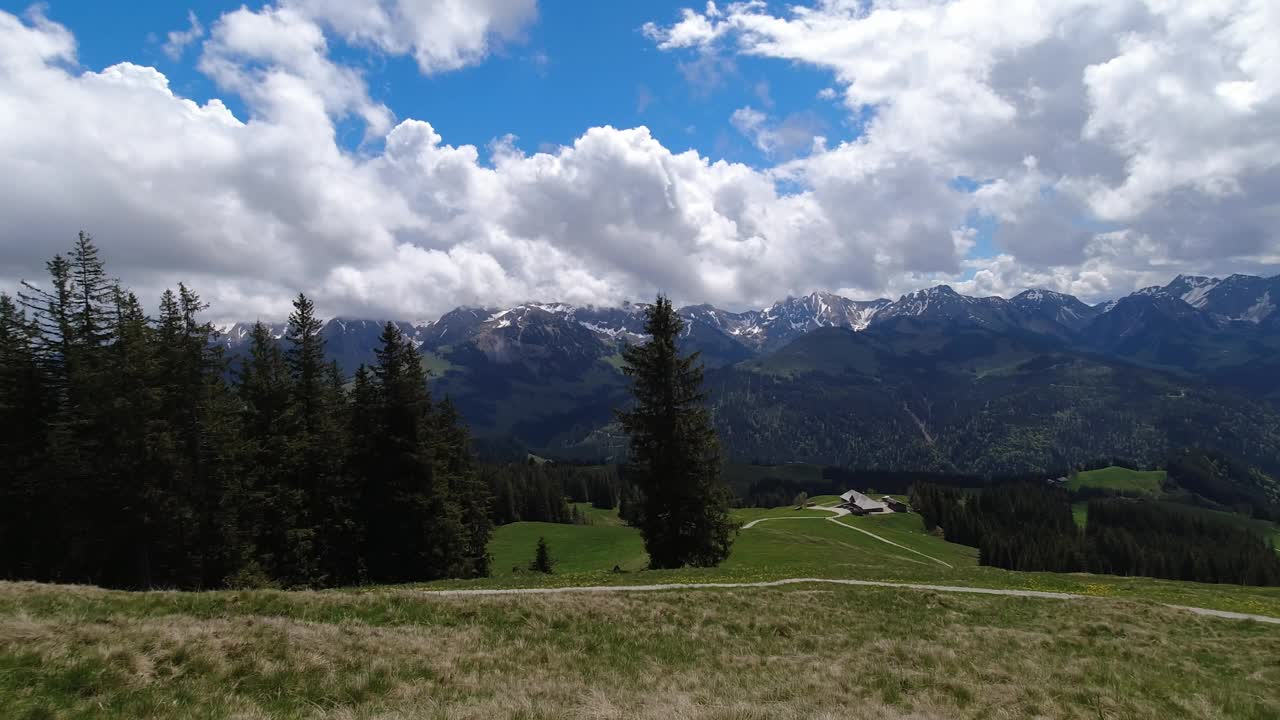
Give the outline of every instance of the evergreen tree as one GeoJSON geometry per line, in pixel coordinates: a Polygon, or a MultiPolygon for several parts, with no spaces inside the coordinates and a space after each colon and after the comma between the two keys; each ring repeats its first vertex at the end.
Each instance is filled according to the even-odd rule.
{"type": "Polygon", "coordinates": [[[364,521],[367,534],[365,555],[371,579],[381,582],[399,582],[468,575],[468,541],[458,500],[449,496],[449,470],[441,460],[441,447],[433,436],[438,427],[418,352],[395,324],[388,321],[381,336],[373,376],[374,415],[371,460],[360,479],[364,497],[364,521]]]}
{"type": "Polygon", "coordinates": [[[356,478],[348,469],[347,456],[350,451],[351,436],[345,430],[349,425],[352,406],[343,386],[343,377],[335,361],[327,366],[326,381],[323,388],[326,417],[321,436],[330,444],[320,453],[330,464],[322,470],[314,506],[318,529],[319,565],[324,584],[333,585],[353,584],[362,579],[364,572],[363,563],[359,553],[363,532],[358,515],[360,504],[360,486],[356,478]]]}
{"type": "Polygon", "coordinates": [[[474,465],[469,432],[463,424],[452,401],[446,397],[438,406],[436,414],[437,465],[447,476],[450,484],[449,493],[458,503],[464,526],[462,558],[457,574],[463,577],[483,577],[489,575],[490,559],[487,548],[492,531],[490,516],[490,506],[493,500],[487,483],[482,480],[474,465]]]}
{"type": "Polygon", "coordinates": [[[259,575],[276,579],[286,576],[290,556],[288,530],[296,525],[299,502],[295,492],[285,483],[286,461],[282,449],[286,441],[286,415],[292,393],[291,382],[281,349],[265,325],[258,321],[251,329],[248,356],[241,365],[237,385],[241,411],[241,426],[245,435],[242,516],[252,548],[252,558],[244,569],[247,576],[259,575]]]}
{"type": "Polygon", "coordinates": [[[324,340],[321,334],[322,325],[315,315],[314,304],[302,293],[295,299],[285,335],[285,363],[290,375],[290,393],[285,413],[285,435],[282,447],[285,470],[283,477],[286,520],[285,539],[285,564],[289,572],[283,579],[289,585],[312,585],[325,583],[326,577],[320,558],[323,554],[321,525],[324,521],[327,496],[337,484],[333,475],[340,470],[335,426],[326,385],[328,370],[324,357],[324,340]]]}
{"type": "Polygon", "coordinates": [[[639,525],[652,567],[715,566],[727,557],[737,528],[729,518],[730,492],[720,476],[721,461],[718,443],[702,389],[703,369],[696,353],[682,357],[676,343],[684,325],[668,298],[660,295],[646,313],[645,330],[651,341],[624,349],[624,373],[632,379],[633,407],[617,414],[624,430],[630,437],[631,453],[627,471],[644,493],[644,505],[639,525]]]}
{"type": "Polygon", "coordinates": [[[549,547],[544,537],[539,537],[535,552],[535,556],[529,567],[530,570],[546,574],[551,574],[554,568],[555,562],[550,553],[549,547]]]}
{"type": "Polygon", "coordinates": [[[48,262],[49,282],[24,284],[17,300],[0,294],[0,578],[86,582],[121,588],[242,586],[247,584],[318,585],[478,576],[487,573],[491,506],[488,485],[475,467],[468,434],[451,403],[432,404],[420,358],[411,342],[389,324],[375,374],[362,367],[349,397],[337,365],[328,361],[311,301],[299,295],[283,348],[261,323],[253,328],[249,350],[230,385],[227,364],[198,294],[183,285],[162,295],[156,320],[148,318],[139,299],[108,278],[92,239],[82,233],[71,253],[48,262]]]}
{"type": "Polygon", "coordinates": [[[53,507],[41,477],[42,459],[47,452],[44,431],[47,407],[44,378],[39,368],[34,345],[35,333],[19,306],[6,294],[0,292],[0,461],[5,467],[0,473],[0,578],[42,577],[39,570],[46,565],[41,558],[41,548],[48,547],[53,539],[46,536],[52,520],[50,513],[53,507]]]}

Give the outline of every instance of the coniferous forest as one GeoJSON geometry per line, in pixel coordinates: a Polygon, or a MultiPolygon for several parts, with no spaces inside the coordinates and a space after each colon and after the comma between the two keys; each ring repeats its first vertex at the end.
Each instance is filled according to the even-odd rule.
{"type": "Polygon", "coordinates": [[[350,385],[328,361],[313,304],[299,294],[284,337],[277,340],[261,323],[254,328],[249,353],[234,370],[211,339],[213,327],[199,319],[206,308],[195,291],[182,285],[159,298],[158,314],[151,318],[139,298],[110,278],[90,237],[82,233],[71,251],[47,262],[48,278],[0,299],[0,577],[118,587],[330,586],[369,582],[401,582],[487,575],[491,490],[472,459],[469,437],[450,402],[432,399],[417,350],[393,323],[385,325],[373,367],[361,367],[350,385]]]}
{"type": "Polygon", "coordinates": [[[1085,572],[1152,577],[1201,582],[1255,585],[1280,585],[1280,556],[1267,540],[1245,529],[1178,508],[1132,498],[1100,497],[1088,501],[1086,527],[1082,532],[1074,523],[1069,496],[1063,489],[1025,481],[973,490],[923,483],[913,486],[910,500],[930,531],[939,527],[946,540],[979,548],[979,564],[1021,571],[1085,572]]]}

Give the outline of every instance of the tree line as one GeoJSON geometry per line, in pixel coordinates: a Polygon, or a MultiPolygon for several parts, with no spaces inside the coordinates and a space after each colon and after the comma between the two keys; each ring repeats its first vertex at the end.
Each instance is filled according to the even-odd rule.
{"type": "Polygon", "coordinates": [[[1199,516],[1176,506],[1122,497],[1096,498],[1087,503],[1087,525],[1083,532],[1074,523],[1070,497],[1065,490],[1040,483],[1005,484],[976,490],[920,483],[912,488],[911,501],[930,531],[940,528],[946,540],[979,548],[979,564],[1021,571],[1088,572],[1156,577],[1201,582],[1280,586],[1280,556],[1268,540],[1226,521],[1199,516]]]}
{"type": "Polygon", "coordinates": [[[254,326],[247,356],[232,370],[203,314],[208,308],[185,284],[162,295],[157,316],[150,318],[137,297],[108,276],[93,240],[82,232],[71,251],[48,262],[46,282],[23,284],[16,297],[0,296],[0,577],[133,588],[209,588],[240,585],[323,586],[487,575],[491,492],[472,459],[469,437],[450,402],[432,399],[417,349],[393,323],[385,326],[373,367],[361,367],[349,384],[328,361],[313,303],[299,294],[283,339],[274,338],[262,323],[254,326]]]}
{"type": "Polygon", "coordinates": [[[582,522],[581,514],[573,503],[588,503],[596,509],[612,510],[616,508],[623,493],[616,468],[612,466],[586,467],[546,463],[527,462],[482,466],[481,472],[493,498],[490,514],[495,526],[524,521],[560,523],[582,522]]]}

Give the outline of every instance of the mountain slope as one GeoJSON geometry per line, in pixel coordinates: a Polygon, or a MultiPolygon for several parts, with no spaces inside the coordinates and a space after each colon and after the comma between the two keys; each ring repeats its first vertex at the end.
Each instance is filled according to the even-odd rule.
{"type": "MultiPolygon", "coordinates": [[[[981,471],[1040,468],[1112,455],[1151,459],[1178,443],[1202,444],[1253,459],[1273,450],[1274,409],[1265,398],[1280,398],[1280,314],[1260,312],[1275,279],[1234,276],[1225,280],[1186,276],[1094,308],[1061,293],[1033,289],[1011,298],[970,298],[944,285],[886,300],[861,303],[825,293],[789,298],[760,311],[730,312],[707,304],[680,308],[687,325],[681,347],[702,353],[726,446],[732,457],[891,467],[925,467],[981,471]]],[[[425,325],[401,324],[433,371],[433,392],[453,398],[479,438],[583,457],[615,455],[622,445],[612,427],[613,412],[627,397],[619,353],[629,343],[643,342],[644,303],[608,308],[551,303],[527,303],[504,309],[458,308],[425,325]]],[[[361,363],[371,363],[383,323],[338,318],[323,326],[330,355],[350,374],[361,363]]],[[[246,346],[248,325],[234,325],[220,339],[235,355],[246,346]]],[[[278,338],[286,328],[276,324],[268,329],[278,338]]]]}
{"type": "Polygon", "coordinates": [[[836,338],[832,332],[813,333],[770,356],[712,374],[714,407],[728,451],[734,457],[767,461],[811,461],[858,467],[940,469],[973,472],[1048,472],[1099,457],[1118,456],[1156,463],[1172,448],[1203,443],[1274,467],[1280,455],[1280,415],[1271,407],[1229,392],[1204,388],[1197,380],[1072,352],[973,326],[958,333],[940,322],[929,327],[917,322],[909,335],[900,331],[836,338]]]}

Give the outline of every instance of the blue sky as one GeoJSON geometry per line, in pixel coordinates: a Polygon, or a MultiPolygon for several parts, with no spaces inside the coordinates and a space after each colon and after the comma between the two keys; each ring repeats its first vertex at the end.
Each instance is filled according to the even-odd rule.
{"type": "Polygon", "coordinates": [[[275,3],[50,0],[29,11],[27,1],[0,1],[0,174],[25,179],[0,197],[2,286],[38,272],[66,235],[84,227],[98,234],[122,277],[146,294],[185,278],[232,317],[281,315],[297,290],[309,290],[328,313],[427,318],[459,305],[544,300],[608,304],[669,292],[678,300],[742,309],[821,289],[871,299],[945,282],[972,294],[1010,295],[1037,286],[1100,301],[1179,274],[1273,273],[1280,264],[1280,140],[1280,71],[1269,61],[1268,8],[1245,0],[1193,0],[1154,7],[1142,0],[1112,0],[1103,14],[1091,0],[1045,0],[1011,9],[982,0],[823,2],[582,2],[538,0],[280,0],[275,3]],[[176,57],[164,49],[169,33],[187,30],[193,12],[205,30],[176,57]],[[494,162],[491,144],[509,135],[519,151],[494,162]],[[230,122],[214,97],[244,123],[230,122]]]}
{"type": "MultiPolygon", "coordinates": [[[[602,125],[621,127],[647,126],[665,146],[675,151],[694,149],[706,156],[757,165],[771,165],[777,158],[767,157],[729,123],[733,110],[748,105],[781,118],[795,114],[835,143],[856,137],[858,130],[836,101],[818,99],[817,92],[832,85],[830,72],[797,64],[750,57],[722,58],[705,80],[690,81],[681,64],[693,63],[660,51],[640,31],[645,22],[674,22],[688,2],[558,2],[541,4],[537,22],[525,30],[523,39],[506,43],[483,63],[450,72],[424,76],[410,57],[382,55],[346,46],[339,38],[329,37],[333,59],[363,68],[373,98],[387,105],[398,117],[428,119],[450,144],[473,144],[484,153],[492,140],[511,134],[525,153],[573,142],[585,128],[602,125]]],[[[156,67],[166,75],[176,93],[202,102],[218,96],[242,119],[249,113],[240,99],[219,90],[196,69],[200,43],[192,44],[176,62],[161,50],[168,32],[188,28],[188,11],[194,12],[206,29],[224,13],[240,8],[242,2],[137,0],[126,14],[111,3],[53,0],[45,3],[47,17],[76,31],[80,61],[86,69],[97,70],[123,60],[156,67]]],[[[353,122],[346,122],[339,141],[357,150],[364,131],[353,122]]],[[[30,4],[5,1],[0,7],[19,13],[30,4]]]]}

